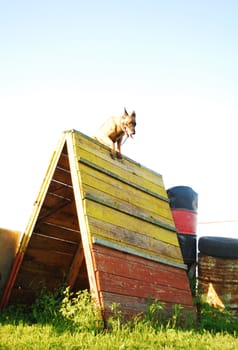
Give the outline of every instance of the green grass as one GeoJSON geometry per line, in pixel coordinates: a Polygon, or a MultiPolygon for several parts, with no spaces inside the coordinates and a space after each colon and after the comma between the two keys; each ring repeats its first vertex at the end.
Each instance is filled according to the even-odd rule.
{"type": "Polygon", "coordinates": [[[200,333],[191,330],[161,329],[157,331],[152,328],[144,326],[142,328],[139,326],[132,330],[126,329],[122,329],[116,332],[100,333],[94,336],[91,332],[72,333],[66,330],[60,333],[50,325],[26,325],[20,324],[16,326],[12,325],[5,325],[0,328],[0,349],[16,349],[21,350],[30,349],[34,350],[63,349],[71,350],[82,349],[102,350],[103,349],[113,350],[136,349],[140,350],[149,349],[175,349],[198,350],[221,350],[230,349],[234,350],[238,348],[238,339],[232,335],[220,333],[212,334],[207,331],[200,333]]]}
{"type": "Polygon", "coordinates": [[[61,349],[74,350],[78,349],[109,350],[157,349],[216,350],[238,349],[238,321],[228,310],[221,312],[206,305],[202,305],[199,322],[195,324],[188,319],[182,322],[181,313],[180,305],[175,305],[173,315],[167,319],[164,315],[164,305],[158,301],[152,302],[148,301],[148,309],[146,313],[129,322],[123,322],[123,316],[117,303],[112,305],[113,314],[108,323],[108,330],[103,327],[99,311],[95,307],[88,292],[83,291],[73,296],[67,288],[63,290],[59,290],[52,294],[43,291],[34,304],[29,307],[9,307],[0,313],[0,349],[8,350],[25,350],[32,349],[36,350],[61,349]]]}

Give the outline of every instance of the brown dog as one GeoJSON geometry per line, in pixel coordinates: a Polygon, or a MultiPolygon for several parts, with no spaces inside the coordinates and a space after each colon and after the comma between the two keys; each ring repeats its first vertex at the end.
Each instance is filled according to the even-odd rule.
{"type": "Polygon", "coordinates": [[[136,120],[136,113],[133,111],[130,116],[124,108],[124,114],[119,117],[110,117],[99,129],[95,134],[94,138],[105,145],[111,147],[111,155],[113,159],[118,158],[122,158],[121,153],[121,147],[124,134],[127,138],[131,137],[135,134],[136,120]],[[117,142],[117,148],[114,146],[117,142]]]}

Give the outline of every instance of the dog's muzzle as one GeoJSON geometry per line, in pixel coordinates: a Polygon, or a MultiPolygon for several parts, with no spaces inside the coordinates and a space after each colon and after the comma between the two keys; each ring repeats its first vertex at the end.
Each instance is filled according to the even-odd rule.
{"type": "Polygon", "coordinates": [[[133,138],[133,135],[135,135],[135,131],[130,130],[127,126],[125,129],[126,136],[129,137],[133,138]]]}

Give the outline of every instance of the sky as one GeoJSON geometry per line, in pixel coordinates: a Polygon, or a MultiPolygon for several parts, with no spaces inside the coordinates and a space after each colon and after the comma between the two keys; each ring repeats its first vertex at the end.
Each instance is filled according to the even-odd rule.
{"type": "Polygon", "coordinates": [[[231,0],[122,0],[118,1],[100,0],[42,0],[0,1],[0,108],[1,126],[0,149],[1,154],[0,211],[0,227],[24,231],[52,154],[64,130],[75,129],[89,136],[111,115],[122,115],[125,106],[129,113],[135,109],[137,117],[137,128],[134,140],[128,140],[123,146],[122,153],[149,168],[161,174],[166,188],[182,185],[192,187],[198,194],[198,235],[217,235],[238,238],[237,187],[238,172],[237,167],[238,59],[238,24],[237,20],[238,2],[231,0]]]}

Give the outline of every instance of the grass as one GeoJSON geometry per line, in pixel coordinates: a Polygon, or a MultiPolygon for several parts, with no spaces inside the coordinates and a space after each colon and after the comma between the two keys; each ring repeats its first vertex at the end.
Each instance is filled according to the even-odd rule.
{"type": "Polygon", "coordinates": [[[238,349],[238,321],[227,309],[223,312],[212,308],[205,304],[201,308],[200,318],[198,324],[192,324],[189,319],[181,323],[181,309],[179,305],[175,305],[173,315],[167,319],[164,315],[164,305],[158,301],[148,301],[148,311],[143,315],[136,317],[131,322],[122,322],[123,317],[117,304],[112,305],[113,314],[108,323],[108,329],[104,329],[99,312],[91,301],[91,296],[86,290],[72,295],[67,287],[50,294],[43,290],[36,302],[31,307],[7,307],[0,315],[0,349],[8,350],[26,350],[30,349],[34,350],[63,349],[72,350],[81,349],[106,350],[161,349],[210,350],[214,349],[219,350],[238,349]]]}
{"type": "Polygon", "coordinates": [[[164,349],[209,350],[213,349],[220,350],[230,349],[234,350],[238,348],[238,339],[230,334],[217,333],[213,334],[207,331],[200,333],[191,330],[161,329],[157,331],[152,328],[143,326],[143,329],[139,326],[132,330],[124,328],[116,332],[100,333],[94,336],[91,332],[72,333],[67,330],[59,333],[55,328],[49,325],[27,325],[19,324],[18,326],[8,325],[1,327],[0,334],[1,344],[0,349],[8,350],[16,349],[23,350],[27,349],[36,350],[61,349],[74,350],[78,349],[97,350],[126,350],[139,349],[137,350],[152,349],[164,349]]]}

